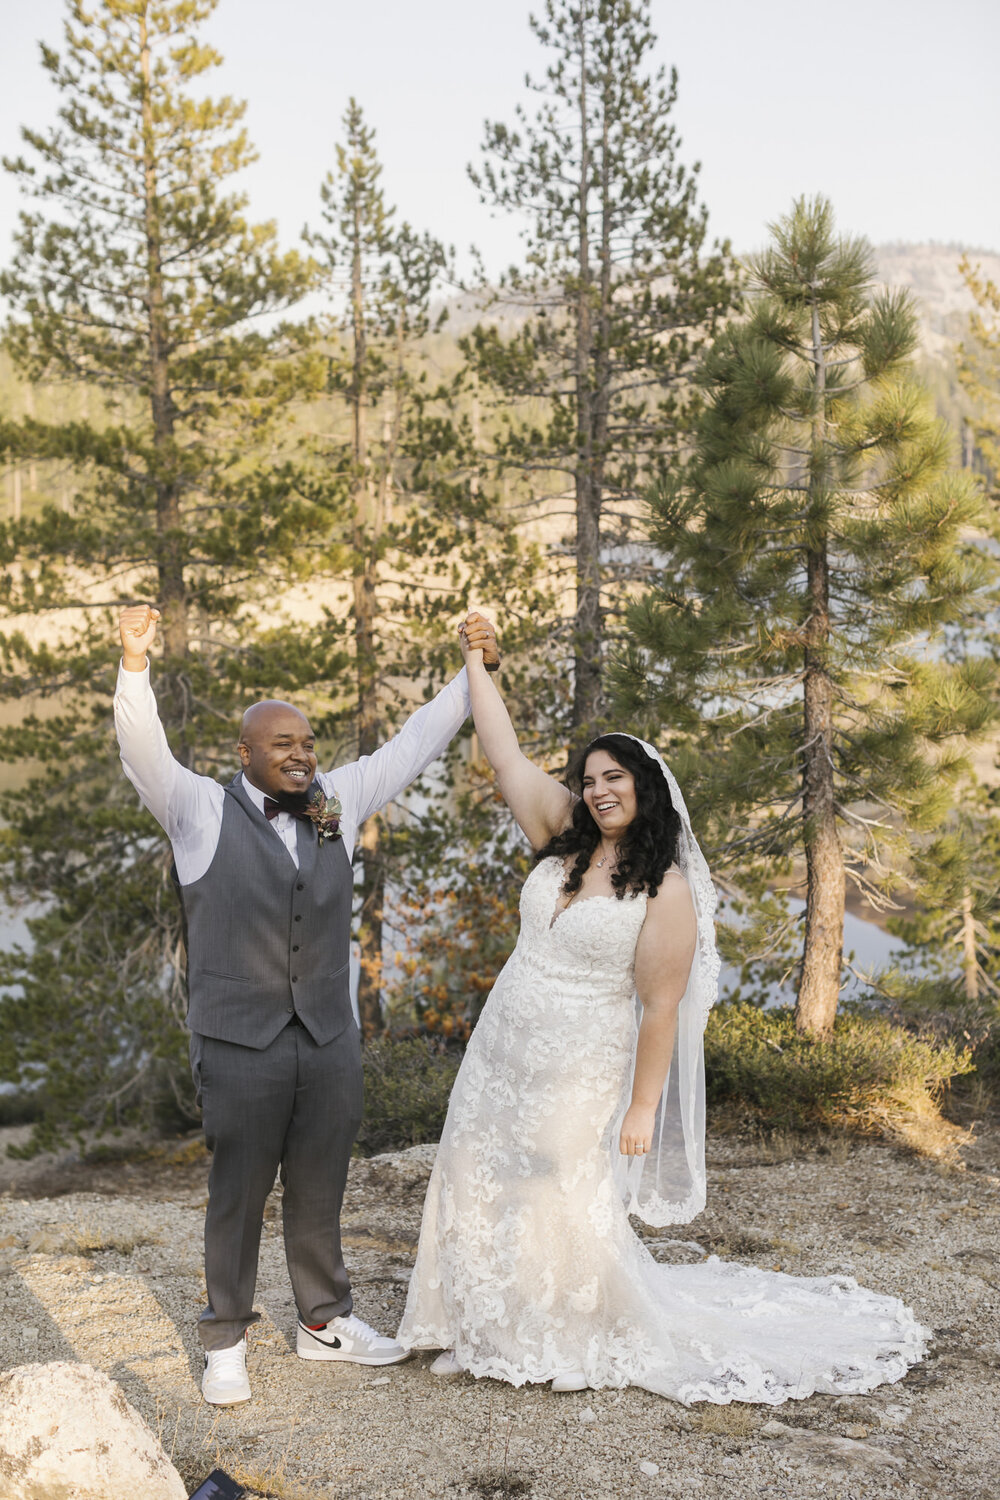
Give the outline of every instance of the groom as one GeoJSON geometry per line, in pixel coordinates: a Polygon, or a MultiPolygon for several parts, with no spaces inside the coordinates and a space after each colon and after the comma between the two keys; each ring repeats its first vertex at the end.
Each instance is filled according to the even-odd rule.
{"type": "MultiPolygon", "coordinates": [[[[375,753],[330,772],[318,772],[314,738],[306,717],[289,703],[269,699],[246,709],[237,747],[242,769],[227,786],[183,768],[170,753],[150,684],[147,652],[156,635],[159,611],[140,604],[120,612],[122,658],[115,698],[116,726],[124,771],[171,841],[187,926],[191,1057],[212,1161],[205,1229],[205,1266],[208,1304],[198,1323],[206,1357],[201,1389],[207,1402],[223,1406],[247,1400],[246,1328],[259,1319],[253,1303],[264,1203],[280,1168],[286,1261],[298,1309],[297,1352],[302,1358],[388,1364],[406,1358],[405,1351],[352,1314],[351,1290],[341,1251],[339,1218],[350,1154],[363,1109],[359,1038],[348,991],[353,884],[351,858],[359,823],[398,796],[449,743],[470,710],[464,669],[375,753]]],[[[477,615],[465,627],[470,645],[483,647],[487,664],[499,664],[493,627],[477,615]]]]}

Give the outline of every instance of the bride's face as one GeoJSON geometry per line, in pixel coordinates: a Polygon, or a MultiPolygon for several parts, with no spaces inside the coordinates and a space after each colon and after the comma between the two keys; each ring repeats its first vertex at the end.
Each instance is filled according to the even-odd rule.
{"type": "Polygon", "coordinates": [[[595,750],[587,757],[582,780],[582,797],[603,836],[615,841],[625,830],[636,816],[637,804],[634,777],[605,750],[595,750]]]}

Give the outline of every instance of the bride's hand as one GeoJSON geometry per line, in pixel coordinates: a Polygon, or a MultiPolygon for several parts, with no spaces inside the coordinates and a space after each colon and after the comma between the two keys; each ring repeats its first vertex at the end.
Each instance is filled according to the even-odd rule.
{"type": "Polygon", "coordinates": [[[643,1155],[651,1149],[656,1107],[651,1108],[633,1103],[629,1108],[623,1122],[620,1137],[620,1153],[631,1156],[643,1155]]]}
{"type": "Polygon", "coordinates": [[[477,611],[471,611],[459,627],[459,631],[463,660],[467,663],[471,661],[482,661],[489,671],[495,670],[499,663],[499,654],[494,626],[487,618],[477,611]]]}

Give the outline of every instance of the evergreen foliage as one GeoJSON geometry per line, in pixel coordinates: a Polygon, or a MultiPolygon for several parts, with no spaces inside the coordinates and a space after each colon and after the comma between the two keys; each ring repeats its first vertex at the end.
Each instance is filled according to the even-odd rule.
{"type": "Polygon", "coordinates": [[[438,1141],[443,1128],[450,1095],[460,1063],[460,1055],[422,1037],[394,1038],[382,1035],[365,1046],[363,1057],[365,1102],[365,1114],[355,1147],[356,1155],[371,1156],[384,1152],[402,1150],[420,1143],[438,1141]]]}
{"type": "Polygon", "coordinates": [[[542,81],[530,85],[542,100],[533,120],[520,110],[515,126],[487,125],[483,166],[471,175],[486,203],[527,220],[524,268],[511,268],[488,305],[518,312],[521,326],[509,338],[487,321],[464,344],[471,363],[504,408],[490,451],[504,471],[524,474],[532,487],[529,514],[545,513],[538,500],[558,496],[550,508],[559,518],[568,499],[574,531],[555,546],[555,564],[576,590],[573,618],[557,625],[574,663],[570,734],[580,740],[597,728],[605,707],[602,680],[605,635],[620,623],[624,584],[643,572],[636,500],[639,489],[667,471],[691,427],[691,362],[733,303],[733,284],[727,246],[708,251],[706,211],[697,202],[697,173],[678,162],[679,140],[671,118],[677,92],[677,75],[647,70],[653,44],[649,0],[546,0],[544,18],[530,25],[553,59],[542,81]]]}
{"type": "MultiPolygon", "coordinates": [[[[435,527],[427,506],[407,512],[401,525],[393,513],[414,479],[409,440],[428,406],[427,367],[418,347],[431,327],[430,298],[447,267],[444,248],[429,236],[416,236],[407,224],[396,230],[379,181],[381,174],[372,132],[353,98],[343,120],[345,139],[337,148],[337,170],[328,174],[320,190],[326,233],[307,233],[307,241],[319,254],[331,292],[341,291],[341,311],[334,316],[326,382],[334,419],[328,439],[317,444],[327,472],[346,481],[351,505],[349,544],[351,601],[346,615],[328,610],[328,624],[334,634],[353,626],[344,643],[353,658],[354,693],[345,705],[360,755],[370,755],[386,736],[386,677],[407,671],[399,651],[387,652],[387,573],[399,579],[407,570],[402,558],[415,526],[426,548],[435,527]]],[[[366,1036],[381,1028],[382,935],[387,867],[380,819],[371,818],[361,832],[362,887],[359,937],[361,948],[359,1008],[366,1036]]],[[[398,609],[404,615],[417,601],[397,586],[398,609]]],[[[419,568],[419,545],[412,560],[419,568]]]]}
{"type": "Polygon", "coordinates": [[[937,1008],[1000,1002],[997,965],[1000,960],[1000,789],[969,780],[960,786],[956,804],[945,823],[916,853],[920,898],[919,907],[901,915],[889,914],[888,929],[906,942],[911,952],[907,971],[917,967],[920,974],[901,984],[902,974],[891,980],[893,997],[926,1010],[930,988],[937,1008]]]}
{"type": "Polygon", "coordinates": [[[870,252],[864,242],[836,237],[829,203],[802,200],[773,229],[774,245],[749,265],[753,293],[745,315],[717,340],[701,369],[706,401],[691,465],[651,494],[653,537],[661,553],[658,579],[630,613],[634,644],[617,673],[621,706],[656,735],[675,740],[679,775],[690,782],[696,822],[734,883],[752,888],[803,859],[806,911],[798,968],[797,1024],[816,1034],[831,1029],[841,984],[845,870],[873,899],[883,899],[913,875],[907,864],[921,839],[943,821],[966,763],[965,746],[992,721],[993,663],[972,653],[953,664],[943,649],[945,628],[979,612],[995,572],[981,535],[990,525],[976,481],[951,467],[948,438],[910,372],[916,322],[905,295],[876,290],[870,252]]]}
{"type": "Polygon", "coordinates": [[[822,1131],[881,1136],[930,1156],[953,1161],[968,1134],[941,1116],[941,1103],[952,1082],[973,1070],[969,1049],[953,1039],[911,1034],[885,1018],[849,1011],[839,1016],[831,1033],[817,1038],[798,1032],[791,1009],[761,1010],[752,1005],[734,1004],[719,1007],[710,1014],[705,1041],[707,1101],[716,1120],[729,1119],[742,1126],[750,1124],[769,1133],[784,1130],[810,1132],[822,1131]]]}
{"type": "Polygon", "coordinates": [[[431,826],[409,842],[410,863],[422,871],[420,880],[404,882],[394,910],[398,944],[394,972],[386,996],[390,1025],[403,1030],[414,1021],[423,1032],[450,1041],[467,1041],[497,976],[511,954],[517,938],[520,889],[531,867],[531,856],[523,837],[506,811],[489,766],[474,762],[452,812],[440,811],[431,826]],[[470,871],[483,872],[482,878],[470,878],[470,871]]]}
{"type": "MultiPolygon", "coordinates": [[[[912,1008],[926,1010],[929,1004],[965,1011],[969,1006],[998,1004],[997,968],[1000,951],[1000,790],[971,776],[963,782],[947,822],[919,852],[921,901],[915,911],[889,917],[889,929],[908,943],[919,971],[883,976],[883,982],[912,1008]]],[[[957,348],[957,374],[963,405],[963,461],[983,474],[995,506],[1000,465],[1000,290],[965,254],[958,267],[977,306],[968,320],[967,339],[957,348]]],[[[973,629],[955,633],[949,641],[949,654],[956,660],[985,650],[997,657],[995,609],[984,608],[973,629]]]]}
{"type": "MultiPolygon", "coordinates": [[[[726,246],[710,248],[695,168],[680,165],[675,76],[649,70],[651,0],[548,0],[533,29],[550,56],[535,115],[488,127],[477,187],[494,209],[525,218],[525,261],[485,295],[485,319],[456,351],[433,304],[453,273],[443,244],[398,222],[384,195],[373,131],[352,99],[307,254],[279,250],[273,226],[252,224],[230,180],[253,159],[238,101],[201,98],[201,80],[220,60],[199,34],[218,0],[68,0],[64,45],[41,56],[63,103],[53,131],[24,130],[25,155],[5,163],[30,198],[0,290],[12,309],[0,378],[0,445],[14,477],[10,520],[0,528],[0,753],[10,769],[0,801],[0,899],[26,910],[32,943],[0,954],[0,1071],[42,1144],[96,1127],[194,1118],[186,1057],[184,945],[165,841],[122,776],[110,725],[118,604],[145,597],[162,610],[155,688],[174,752],[198,772],[231,774],[238,711],[255,696],[292,696],[311,716],[330,760],[368,753],[458,667],[455,626],[469,603],[502,604],[503,688],[527,754],[561,764],[565,742],[606,726],[608,645],[622,641],[629,592],[640,586],[613,681],[618,712],[669,750],[738,922],[721,932],[723,951],[758,983],[798,973],[797,1034],[788,1014],[724,1008],[709,1027],[710,1092],[769,1124],[855,1126],[935,1141],[936,1098],[966,1066],[960,1037],[974,1033],[996,1074],[998,797],[971,777],[965,752],[994,716],[993,563],[982,538],[995,527],[973,474],[952,471],[948,440],[915,373],[916,324],[906,296],[877,292],[868,247],[836,236],[828,203],[800,201],[749,269],[752,297],[732,323],[739,280],[726,246]],[[950,1011],[944,1046],[837,1012],[846,874],[879,903],[905,887],[918,904],[889,923],[920,957],[926,977],[883,976],[884,999],[950,1011]],[[789,922],[778,879],[806,887],[805,929],[789,922]],[[325,316],[303,319],[299,300],[322,290],[325,316]]],[[[369,1037],[387,1022],[461,1041],[513,943],[525,850],[485,768],[457,746],[433,792],[362,832],[362,1018],[369,1037]]],[[[368,1151],[437,1135],[457,1059],[448,1049],[381,1041],[368,1050],[368,1151]]],[[[1000,294],[966,257],[961,268],[978,306],[958,360],[981,472],[1000,474],[1000,294]]]]}
{"type": "MultiPolygon", "coordinates": [[[[8,903],[29,903],[32,945],[3,955],[0,983],[8,987],[0,1076],[37,1093],[40,1143],[68,1130],[194,1115],[186,1057],[183,935],[163,838],[122,777],[110,725],[116,605],[143,596],[160,607],[163,650],[153,667],[158,701],[174,752],[197,772],[230,774],[239,710],[257,696],[293,697],[310,715],[331,760],[367,752],[460,664],[455,628],[479,570],[496,569],[528,623],[539,610],[534,562],[489,507],[455,406],[456,392],[429,376],[430,296],[445,263],[441,246],[393,223],[381,199],[372,136],[352,104],[338,167],[323,189],[328,233],[312,239],[318,260],[278,253],[272,228],[247,225],[241,198],[224,195],[225,177],[251,160],[236,103],[196,100],[191,87],[218,59],[195,34],[213,5],[110,0],[92,13],[72,4],[64,58],[43,54],[64,95],[63,127],[50,138],[25,133],[49,166],[44,177],[23,161],[10,164],[38,195],[41,212],[26,215],[4,287],[15,309],[8,340],[24,378],[73,392],[72,420],[55,420],[48,400],[4,423],[1,438],[11,456],[72,466],[72,504],[33,505],[4,531],[7,573],[0,689],[10,706],[1,749],[30,778],[26,793],[3,800],[2,889],[8,903]],[[275,314],[326,283],[336,299],[345,267],[349,294],[325,323],[278,323],[275,314]]],[[[364,875],[365,1002],[369,1032],[380,1024],[382,896],[395,845],[408,852],[407,892],[417,891],[435,855],[435,822],[429,813],[395,830],[364,875]]]]}
{"type": "Polygon", "coordinates": [[[8,987],[0,1069],[6,1080],[42,1086],[46,1106],[42,1133],[148,1116],[172,1097],[182,1113],[191,1108],[183,1029],[183,944],[163,839],[122,777],[110,725],[115,605],[137,597],[155,600],[162,613],[163,655],[155,670],[159,705],[177,756],[201,772],[231,766],[239,708],[254,695],[322,689],[340,668],[340,649],[321,632],[261,606],[340,558],[330,530],[344,499],[315,486],[289,449],[284,425],[291,402],[314,390],[319,368],[308,356],[305,325],[270,325],[315,284],[315,268],[299,254],[279,252],[272,226],[247,223],[242,198],[225,192],[226,181],[252,158],[237,102],[199,97],[198,82],[220,59],[197,36],[214,0],[107,0],[94,8],[71,0],[62,53],[43,45],[43,63],[61,95],[60,124],[49,133],[23,132],[32,157],[7,163],[38,206],[23,214],[13,262],[0,283],[15,312],[6,336],[20,369],[29,379],[91,390],[90,415],[64,421],[26,417],[3,430],[10,451],[72,464],[77,482],[70,510],[50,506],[4,529],[6,630],[0,640],[0,692],[15,709],[0,737],[3,759],[32,767],[28,791],[3,800],[2,891],[8,903],[30,902],[33,949],[4,953],[0,981],[8,987]]]}
{"type": "MultiPolygon", "coordinates": [[[[401,682],[436,685],[458,668],[456,627],[470,600],[497,596],[505,606],[501,632],[507,660],[536,635],[535,619],[554,607],[538,586],[538,552],[523,546],[475,452],[467,382],[460,368],[449,377],[438,369],[432,344],[445,319],[431,303],[451,276],[448,252],[440,242],[401,223],[385,200],[374,134],[353,99],[345,113],[336,167],[321,186],[323,229],[306,235],[320,262],[333,307],[326,330],[325,431],[311,444],[319,474],[346,486],[350,499],[345,601],[325,611],[329,638],[340,641],[352,665],[353,690],[343,698],[330,724],[361,755],[371,754],[413,704],[398,690],[401,682]]],[[[409,821],[370,818],[361,831],[360,1010],[364,1032],[373,1035],[384,1023],[383,935],[422,933],[430,943],[446,938],[427,920],[429,912],[445,915],[429,890],[455,853],[466,860],[477,822],[490,819],[488,800],[471,807],[466,797],[467,819],[459,826],[447,806],[431,801],[418,829],[409,821]]]]}
{"type": "Polygon", "coordinates": [[[1000,288],[965,255],[958,266],[975,303],[975,308],[969,319],[968,337],[958,348],[958,374],[970,411],[970,420],[976,445],[991,477],[991,486],[995,499],[1000,480],[1000,288]]]}

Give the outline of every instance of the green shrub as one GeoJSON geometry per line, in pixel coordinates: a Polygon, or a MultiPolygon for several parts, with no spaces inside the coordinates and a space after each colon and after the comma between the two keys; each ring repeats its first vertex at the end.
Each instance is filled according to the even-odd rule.
{"type": "Polygon", "coordinates": [[[11,1089],[0,1093],[0,1127],[17,1126],[25,1124],[35,1124],[43,1113],[44,1103],[37,1091],[11,1089]]]}
{"type": "Polygon", "coordinates": [[[930,1155],[953,1158],[966,1133],[942,1117],[940,1102],[952,1079],[973,1070],[971,1052],[953,1039],[916,1034],[873,1014],[847,1009],[840,1014],[830,1037],[814,1038],[797,1034],[792,1010],[783,1007],[765,1011],[746,1003],[720,1005],[710,1016],[705,1038],[707,1097],[710,1110],[753,1123],[766,1130],[840,1130],[883,1135],[930,1155]]]}
{"type": "Polygon", "coordinates": [[[890,988],[888,998],[893,1007],[893,1019],[924,1036],[953,1043],[957,1048],[968,1048],[974,1068],[957,1081],[946,1104],[949,1112],[960,1118],[981,1117],[1000,1110],[1000,1010],[991,998],[970,1001],[954,983],[916,980],[909,976],[880,976],[881,982],[900,980],[895,993],[890,988]]]}
{"type": "Polygon", "coordinates": [[[364,1119],[356,1143],[357,1153],[367,1156],[439,1139],[443,1128],[449,1097],[461,1059],[455,1051],[443,1049],[428,1039],[382,1037],[369,1042],[363,1049],[365,1093],[364,1119]]]}
{"type": "MultiPolygon", "coordinates": [[[[952,1160],[968,1133],[943,1117],[940,1104],[953,1079],[973,1071],[971,1055],[960,1039],[913,1032],[887,1019],[852,1008],[841,1012],[830,1038],[816,1039],[796,1034],[792,1010],[783,1007],[765,1011],[743,1002],[719,1005],[710,1016],[705,1039],[707,1098],[714,1123],[750,1124],[767,1133],[832,1131],[884,1136],[929,1155],[952,1160]]],[[[364,1047],[365,1112],[356,1150],[366,1156],[439,1139],[461,1054],[424,1037],[382,1037],[364,1047]]]]}

